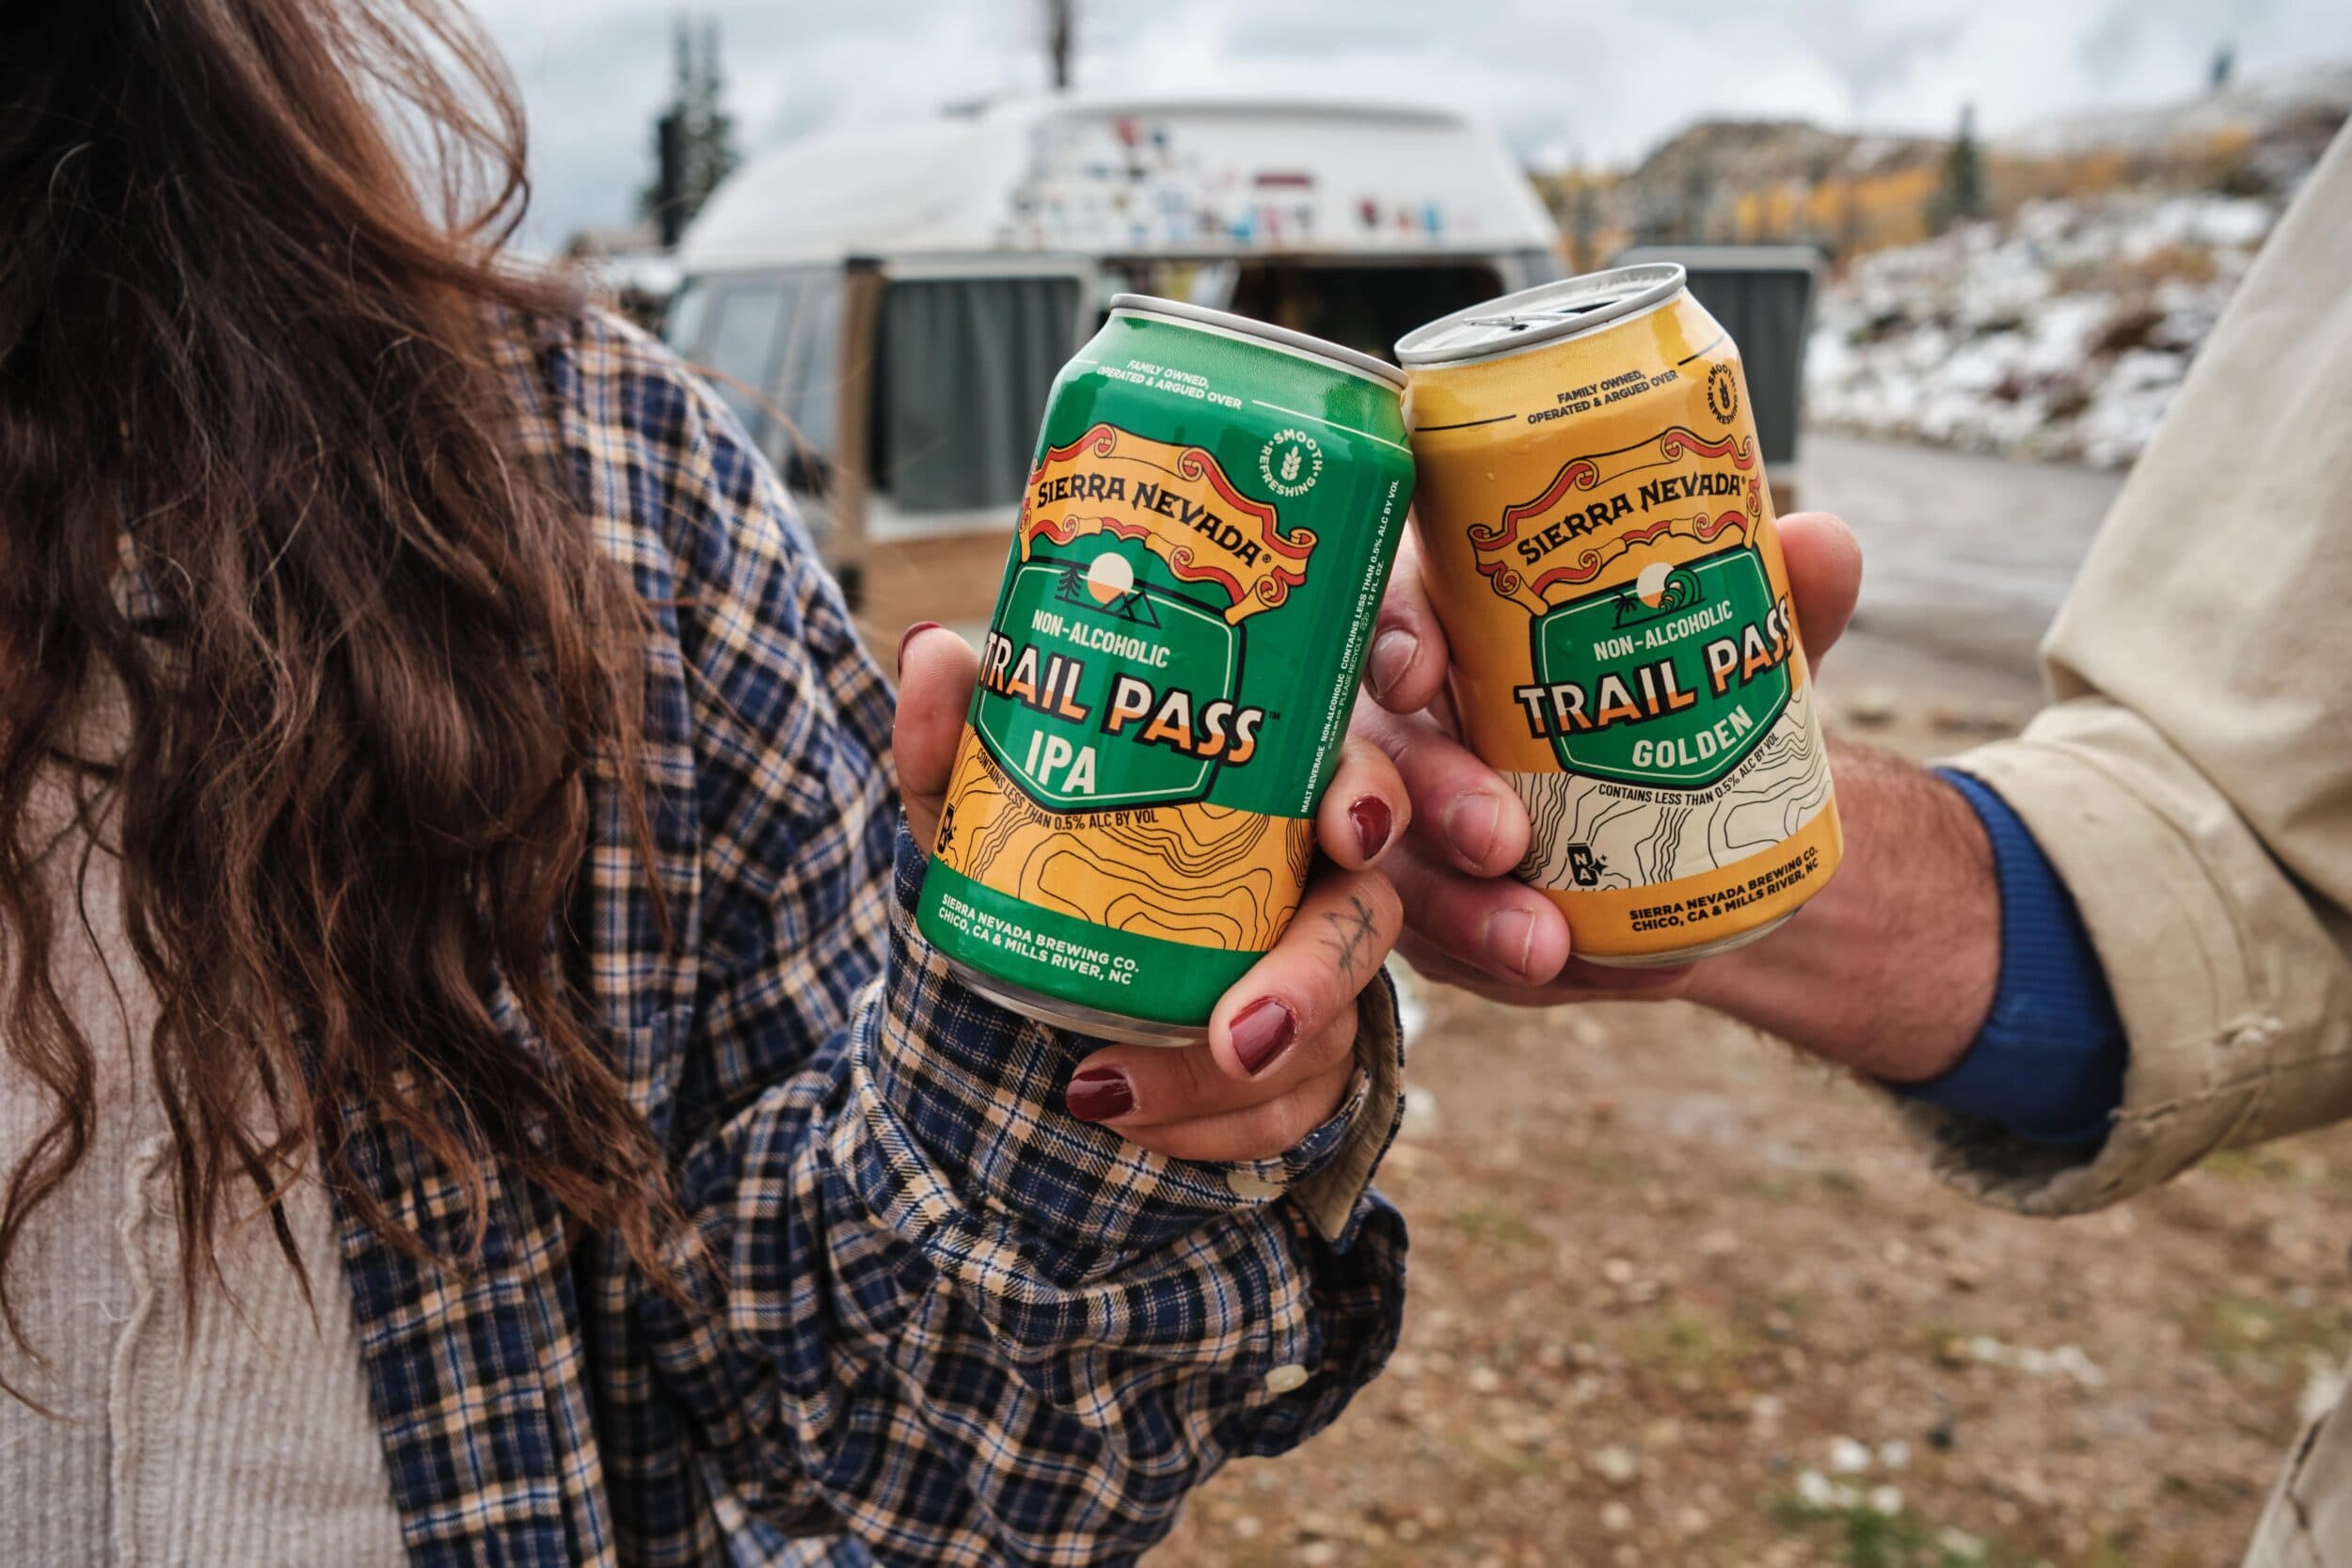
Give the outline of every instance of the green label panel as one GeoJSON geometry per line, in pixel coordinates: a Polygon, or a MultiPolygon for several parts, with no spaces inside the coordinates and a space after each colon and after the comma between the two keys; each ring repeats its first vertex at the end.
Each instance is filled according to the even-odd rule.
{"type": "Polygon", "coordinates": [[[993,756],[1041,804],[1070,811],[1203,800],[1226,761],[1247,766],[1255,754],[1264,714],[1240,701],[1243,633],[1213,610],[1177,594],[1152,553],[1116,536],[1098,534],[1016,566],[1009,576],[997,619],[1005,633],[989,639],[983,682],[975,700],[972,721],[993,756]]]}
{"type": "Polygon", "coordinates": [[[1539,684],[1517,689],[1533,734],[1550,739],[1564,768],[1572,772],[1645,786],[1696,790],[1722,781],[1760,743],[1790,699],[1788,659],[1794,648],[1786,601],[1775,599],[1758,552],[1738,546],[1559,606],[1534,623],[1534,662],[1539,684]]]}

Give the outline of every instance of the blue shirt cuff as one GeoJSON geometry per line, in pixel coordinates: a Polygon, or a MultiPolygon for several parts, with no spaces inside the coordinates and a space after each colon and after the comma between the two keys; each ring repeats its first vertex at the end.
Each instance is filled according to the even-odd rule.
{"type": "Polygon", "coordinates": [[[1964,774],[1945,768],[1939,774],[1958,788],[1983,824],[1992,844],[2001,911],[2000,969],[1995,997],[1983,1027],[1960,1062],[1936,1079],[1890,1086],[1899,1095],[1929,1105],[1989,1120],[2034,1143],[2089,1149],[2103,1142],[2122,1099],[2128,1047],[2102,967],[2073,899],[2021,819],[1993,789],[1964,774]]]}

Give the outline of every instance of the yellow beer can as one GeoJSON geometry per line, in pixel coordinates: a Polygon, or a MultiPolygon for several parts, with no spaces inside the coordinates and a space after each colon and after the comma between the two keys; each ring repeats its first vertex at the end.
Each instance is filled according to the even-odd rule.
{"type": "Polygon", "coordinates": [[[1415,514],[1424,582],[1453,647],[1453,700],[1467,742],[1519,793],[1535,830],[1518,876],[1560,905],[1577,955],[1597,963],[1642,967],[1683,962],[1752,941],[1782,923],[1835,874],[1842,845],[1814,685],[1802,646],[1737,347],[1688,291],[1681,266],[1651,263],[1542,285],[1436,321],[1397,343],[1409,380],[1406,414],[1418,473],[1415,514]]]}

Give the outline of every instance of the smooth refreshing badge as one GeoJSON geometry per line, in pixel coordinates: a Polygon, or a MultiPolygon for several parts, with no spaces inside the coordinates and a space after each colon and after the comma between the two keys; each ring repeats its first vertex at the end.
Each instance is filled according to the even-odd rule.
{"type": "Polygon", "coordinates": [[[1756,546],[1763,500],[1752,444],[1730,437],[1711,442],[1677,426],[1634,447],[1569,461],[1536,499],[1506,509],[1499,524],[1470,531],[1479,567],[1495,593],[1529,610],[1533,681],[1513,688],[1531,736],[1548,741],[1567,772],[1640,786],[1698,791],[1724,780],[1761,742],[1791,700],[1789,659],[1796,647],[1788,602],[1775,594],[1756,546]]]}
{"type": "Polygon", "coordinates": [[[1265,712],[1244,702],[1245,620],[1281,605],[1303,581],[1315,536],[1306,529],[1281,532],[1274,508],[1241,496],[1209,453],[1098,424],[1072,444],[1048,450],[1033,471],[1003,606],[985,647],[972,722],[990,754],[1037,803],[1064,812],[1186,803],[1205,799],[1222,770],[1247,767],[1258,752],[1265,712]]]}

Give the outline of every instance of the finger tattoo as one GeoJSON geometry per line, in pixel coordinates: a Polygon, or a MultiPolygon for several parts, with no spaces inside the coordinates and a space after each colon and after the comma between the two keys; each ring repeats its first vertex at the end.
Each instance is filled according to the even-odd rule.
{"type": "Polygon", "coordinates": [[[1377,920],[1372,909],[1361,896],[1351,895],[1349,900],[1353,911],[1327,911],[1324,916],[1333,933],[1325,937],[1325,945],[1335,952],[1341,972],[1351,980],[1357,977],[1359,960],[1363,951],[1377,937],[1377,920]]]}

